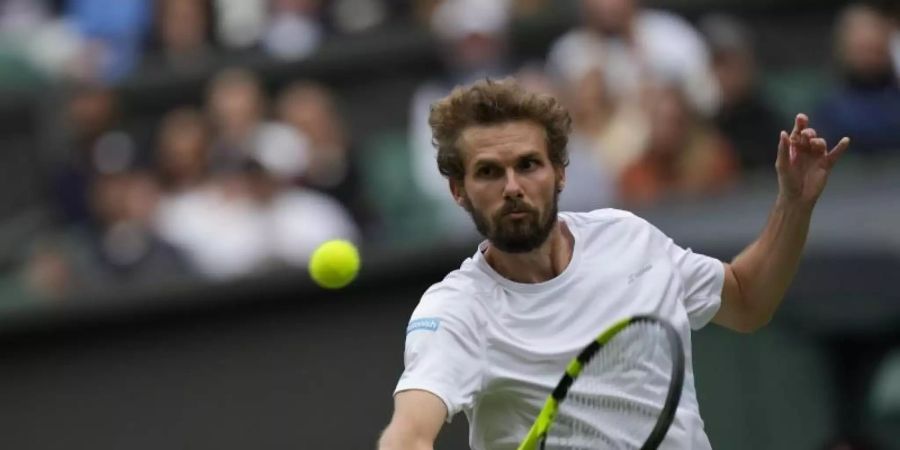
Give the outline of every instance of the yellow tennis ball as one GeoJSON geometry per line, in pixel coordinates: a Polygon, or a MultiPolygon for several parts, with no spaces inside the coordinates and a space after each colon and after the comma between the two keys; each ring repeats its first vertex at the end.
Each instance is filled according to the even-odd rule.
{"type": "Polygon", "coordinates": [[[323,288],[336,289],[344,287],[354,280],[358,273],[360,266],[360,258],[357,248],[349,241],[336,239],[327,241],[322,244],[314,251],[309,263],[309,272],[312,279],[323,288]]]}

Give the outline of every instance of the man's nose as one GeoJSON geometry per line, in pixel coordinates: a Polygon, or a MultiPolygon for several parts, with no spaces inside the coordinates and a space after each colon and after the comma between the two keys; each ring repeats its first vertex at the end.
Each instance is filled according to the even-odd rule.
{"type": "Polygon", "coordinates": [[[520,183],[518,177],[518,175],[515,170],[509,169],[508,168],[505,180],[504,190],[503,194],[505,198],[519,198],[523,197],[523,191],[520,183]]]}

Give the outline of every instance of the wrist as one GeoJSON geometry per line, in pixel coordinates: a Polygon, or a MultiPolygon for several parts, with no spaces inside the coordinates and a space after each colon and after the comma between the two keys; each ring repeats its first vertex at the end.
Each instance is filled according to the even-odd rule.
{"type": "Polygon", "coordinates": [[[810,200],[789,196],[779,193],[776,200],[776,208],[781,210],[788,211],[806,213],[812,213],[816,203],[816,199],[810,200]]]}

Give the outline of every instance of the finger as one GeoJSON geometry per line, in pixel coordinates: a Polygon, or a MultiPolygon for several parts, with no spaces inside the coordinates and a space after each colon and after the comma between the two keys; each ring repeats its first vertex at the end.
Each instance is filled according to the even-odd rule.
{"type": "Polygon", "coordinates": [[[846,151],[849,148],[850,140],[848,137],[843,137],[839,142],[826,156],[827,163],[829,168],[833,167],[837,161],[846,151]]]}
{"type": "Polygon", "coordinates": [[[818,137],[817,134],[816,130],[813,128],[806,128],[801,131],[801,134],[807,138],[807,139],[811,140],[818,137]]]}
{"type": "Polygon", "coordinates": [[[815,155],[825,155],[827,152],[827,144],[824,138],[815,138],[810,140],[810,151],[815,155]]]}
{"type": "Polygon", "coordinates": [[[808,126],[809,119],[804,113],[798,113],[795,119],[794,127],[791,133],[791,138],[797,135],[804,129],[808,126]]]}
{"type": "Polygon", "coordinates": [[[825,140],[825,138],[816,138],[808,142],[812,147],[812,151],[817,155],[824,155],[828,153],[828,144],[825,140]]]}
{"type": "Polygon", "coordinates": [[[808,152],[810,145],[810,138],[809,133],[806,132],[806,128],[799,133],[799,137],[797,146],[796,150],[808,152]]]}
{"type": "Polygon", "coordinates": [[[790,156],[789,153],[791,145],[790,138],[787,132],[781,131],[779,136],[779,140],[777,156],[776,161],[776,168],[781,169],[785,168],[790,160],[790,156]]]}
{"type": "Polygon", "coordinates": [[[796,155],[797,147],[804,145],[801,133],[808,125],[808,118],[805,114],[801,113],[796,116],[793,130],[790,135],[790,140],[791,146],[789,154],[792,162],[796,155]]]}

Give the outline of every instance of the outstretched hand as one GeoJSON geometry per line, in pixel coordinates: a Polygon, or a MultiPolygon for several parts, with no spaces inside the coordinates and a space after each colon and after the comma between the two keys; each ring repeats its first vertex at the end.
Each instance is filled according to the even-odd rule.
{"type": "Polygon", "coordinates": [[[839,158],[844,154],[850,143],[850,138],[844,137],[829,151],[825,139],[818,137],[814,129],[808,127],[810,119],[804,114],[797,114],[794,127],[790,135],[783,130],[780,135],[776,165],[780,189],[780,194],[786,201],[797,201],[810,205],[814,204],[824,189],[829,174],[839,158]]]}

